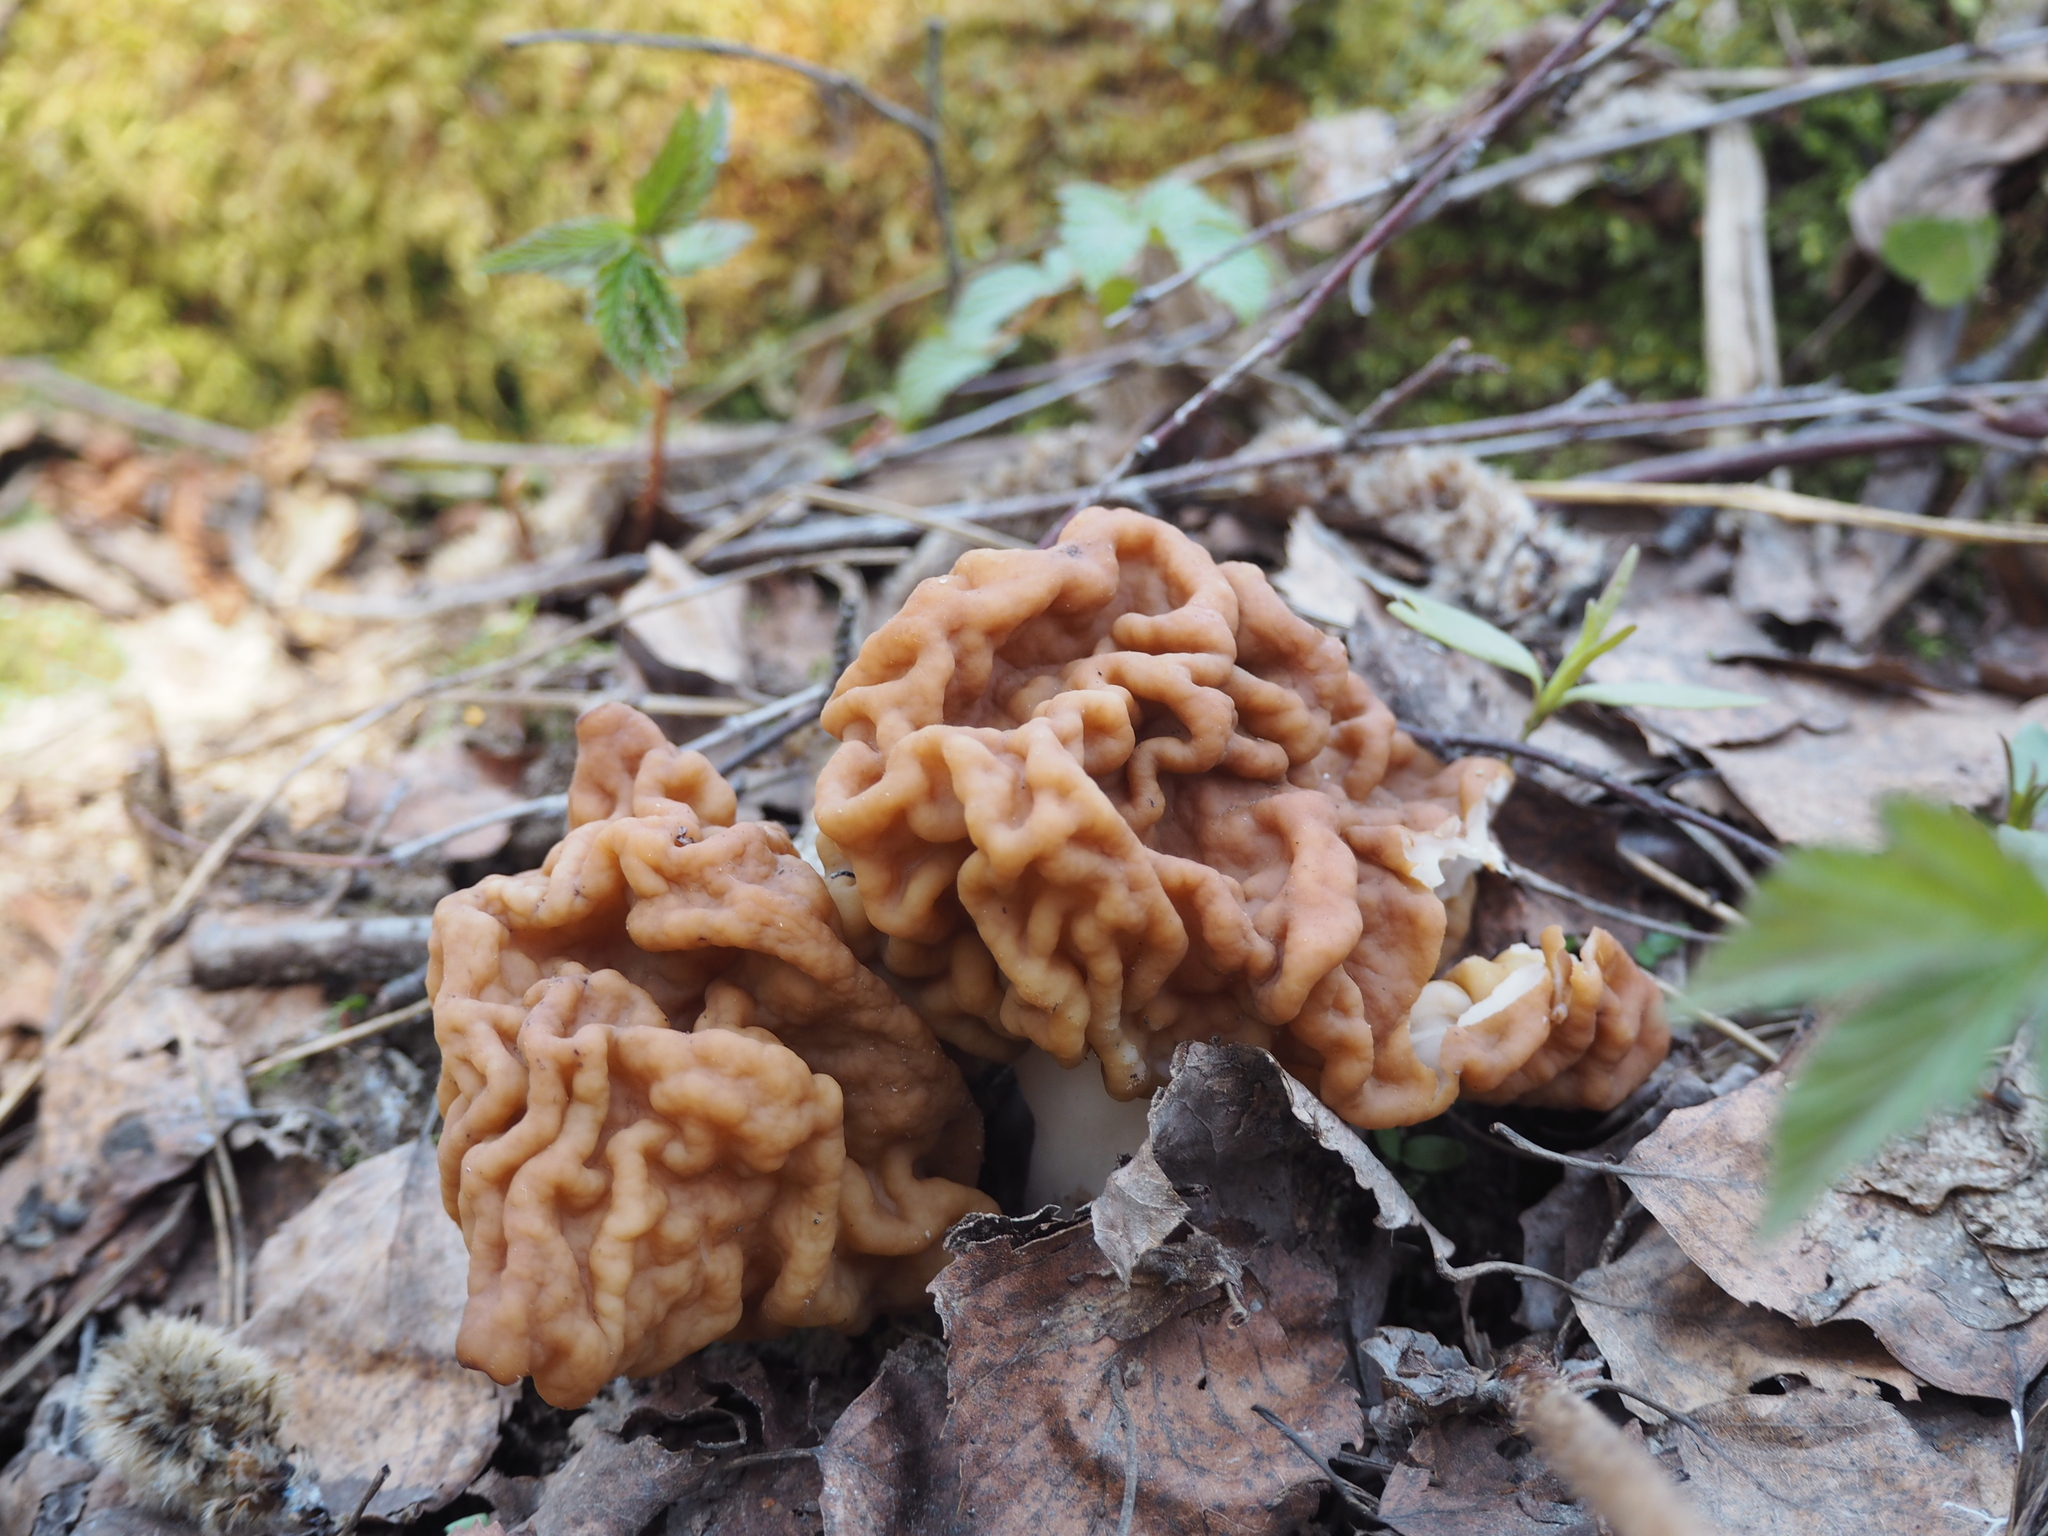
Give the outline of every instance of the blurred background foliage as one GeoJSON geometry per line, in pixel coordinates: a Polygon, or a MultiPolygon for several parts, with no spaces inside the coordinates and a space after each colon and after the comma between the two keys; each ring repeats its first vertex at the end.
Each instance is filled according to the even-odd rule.
{"type": "MultiPolygon", "coordinates": [[[[582,438],[617,434],[642,407],[602,362],[575,295],[540,278],[485,280],[477,262],[492,246],[550,219],[624,210],[628,186],[685,98],[732,92],[735,141],[711,214],[750,221],[760,235],[740,258],[686,286],[696,383],[765,341],[939,264],[923,160],[908,134],[783,72],[700,56],[561,44],[510,52],[499,40],[529,26],[591,26],[711,34],[824,62],[920,109],[924,8],[907,0],[335,0],[22,0],[0,47],[0,354],[42,353],[100,383],[214,418],[263,425],[316,386],[344,392],[358,431],[443,420],[475,433],[582,438]]],[[[1254,0],[1224,30],[1215,0],[946,0],[945,117],[962,240],[971,259],[1030,244],[1051,230],[1056,186],[1081,176],[1125,187],[1233,143],[1287,131],[1306,117],[1369,104],[1404,113],[1440,109],[1494,75],[1487,48],[1553,7],[1535,0],[1254,0]]],[[[1375,285],[1377,313],[1323,321],[1311,347],[1317,372],[1348,397],[1382,387],[1461,329],[1514,365],[1507,380],[1472,379],[1448,408],[1552,397],[1596,374],[1666,393],[1698,384],[1697,150],[1682,144],[1647,155],[1560,211],[1529,209],[1506,194],[1437,222],[1396,247],[1375,285]]],[[[1895,138],[1904,97],[1838,98],[1761,126],[1774,175],[1780,318],[1789,347],[1838,299],[1846,191],[1895,138]]],[[[1776,8],[1815,62],[1855,62],[1942,44],[1967,30],[1942,0],[1780,0],[1776,8]]],[[[1698,46],[1698,0],[1682,0],[1657,37],[1686,62],[1781,64],[1784,31],[1761,4],[1710,61],[1698,46]]],[[[891,362],[940,311],[935,301],[904,308],[855,344],[843,389],[880,388],[891,362]]],[[[1283,167],[1253,200],[1256,215],[1285,189],[1283,167]]],[[[759,413],[754,392],[728,408],[759,413]]]]}

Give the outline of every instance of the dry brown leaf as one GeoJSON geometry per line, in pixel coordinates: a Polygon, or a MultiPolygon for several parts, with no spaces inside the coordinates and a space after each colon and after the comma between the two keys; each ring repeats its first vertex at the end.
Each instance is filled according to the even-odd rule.
{"type": "Polygon", "coordinates": [[[1381,1517],[1404,1536],[1595,1536],[1598,1527],[1535,1455],[1518,1454],[1513,1460],[1501,1454],[1501,1447],[1517,1448],[1513,1430],[1469,1417],[1423,1428],[1406,1454],[1415,1465],[1397,1466],[1389,1476],[1379,1506],[1381,1517]]]}
{"type": "MultiPolygon", "coordinates": [[[[623,631],[630,653],[662,691],[690,693],[723,693],[752,682],[752,671],[743,634],[743,618],[747,599],[744,588],[731,586],[664,606],[630,622],[623,631]]],[[[700,572],[668,547],[654,544],[648,548],[648,574],[620,599],[626,609],[685,589],[704,579],[700,572]]]]}
{"type": "Polygon", "coordinates": [[[656,1436],[644,1435],[629,1441],[601,1429],[563,1466],[548,1478],[535,1514],[515,1528],[519,1536],[636,1536],[691,1488],[704,1471],[705,1462],[689,1454],[670,1452],[656,1436]]]}
{"type": "Polygon", "coordinates": [[[976,1532],[1062,1536],[1116,1529],[1128,1482],[1135,1481],[1134,1532],[1283,1533],[1315,1509],[1321,1477],[1251,1410],[1255,1404],[1274,1410],[1327,1455],[1362,1434],[1342,1333],[1333,1324],[1340,1297],[1327,1272],[1275,1246],[1248,1265],[1243,1322],[1233,1322],[1226,1300],[1122,1286],[1082,1225],[1030,1242],[1001,1237],[969,1246],[932,1286],[950,1339],[951,1414],[947,1433],[959,1454],[964,1515],[976,1532]]]}
{"type": "Polygon", "coordinates": [[[199,1082],[181,1043],[182,1034],[195,1048],[219,1127],[249,1112],[246,1090],[226,1032],[186,988],[161,980],[161,967],[115,1001],[93,1033],[51,1059],[45,1070],[35,1144],[25,1162],[32,1164],[36,1198],[52,1225],[91,1245],[113,1231],[140,1197],[186,1171],[213,1143],[199,1082]]]}
{"type": "MultiPolygon", "coordinates": [[[[372,823],[394,786],[402,782],[406,787],[380,838],[380,846],[388,848],[483,813],[516,803],[526,798],[474,754],[455,741],[444,742],[399,753],[383,768],[350,770],[345,815],[358,824],[372,823]]],[[[437,856],[453,861],[487,858],[501,850],[512,835],[510,822],[481,827],[440,846],[437,856]]]]}
{"type": "Polygon", "coordinates": [[[237,1337],[268,1352],[293,1378],[294,1397],[286,1433],[313,1460],[327,1508],[352,1509],[380,1465],[390,1464],[392,1474],[369,1507],[376,1518],[401,1522],[449,1501],[480,1473],[497,1445],[500,1425],[517,1395],[454,1361],[454,1343],[465,1296],[468,1265],[459,1230],[442,1209],[432,1146],[422,1141],[401,1146],[349,1169],[263,1245],[253,1270],[254,1313],[237,1337]]]}
{"type": "MultiPolygon", "coordinates": [[[[1794,1230],[1760,1250],[1752,1237],[1763,1204],[1768,1148],[1783,1081],[1775,1073],[1709,1105],[1676,1112],[1632,1153],[1620,1169],[1637,1195],[1692,1261],[1729,1295],[1779,1311],[1803,1326],[1846,1319],[1866,1323],[1897,1360],[1924,1381],[1952,1392],[2017,1401],[2048,1360],[2048,1315],[2036,1316],[2010,1293],[1952,1201],[1930,1216],[1886,1196],[1847,1186],[1828,1192],[1794,1230]]],[[[1987,1103],[1972,1113],[2004,1114],[1987,1103]]]]}
{"type": "Polygon", "coordinates": [[[1727,1529],[1762,1536],[1983,1536],[2006,1508],[2011,1495],[2013,1458],[2010,1423],[2002,1415],[1977,1417],[1966,1408],[1928,1416],[1924,1432],[1900,1409],[1878,1398],[1799,1390],[1782,1395],[1744,1395],[1694,1410],[1689,1416],[1705,1437],[1684,1425],[1676,1430],[1689,1495],[1702,1511],[1727,1529]]]}
{"type": "Polygon", "coordinates": [[[1801,728],[1768,743],[1741,747],[1707,746],[1704,751],[1729,787],[1773,833],[1786,842],[1876,844],[1880,839],[1877,807],[1887,796],[1908,795],[1974,808],[1989,808],[2005,792],[2007,775],[2003,744],[2026,722],[2048,720],[2048,699],[2014,709],[2009,701],[1986,695],[1930,696],[1916,700],[1868,695],[1853,697],[1845,692],[1846,728],[1823,736],[1801,728]]]}
{"type": "MultiPolygon", "coordinates": [[[[1603,1354],[1613,1378],[1681,1411],[1743,1394],[1780,1376],[1797,1376],[1823,1390],[1847,1395],[1874,1396],[1878,1382],[1889,1385],[1910,1401],[1919,1395],[1919,1381],[1888,1355],[1864,1326],[1840,1321],[1803,1329],[1776,1312],[1737,1302],[1712,1283],[1660,1226],[1652,1225],[1629,1253],[1616,1262],[1579,1275],[1581,1289],[1613,1302],[1603,1306],[1581,1296],[1578,1313],[1603,1354]]],[[[1631,1399],[1625,1405],[1649,1423],[1662,1423],[1664,1416],[1631,1399]]]]}
{"type": "Polygon", "coordinates": [[[823,1482],[821,1505],[826,1536],[863,1536],[870,1532],[888,1532],[895,1536],[961,1536],[959,1469],[952,1445],[943,1442],[947,1410],[946,1351],[937,1341],[917,1338],[891,1352],[875,1380],[837,1420],[817,1454],[823,1482]]]}
{"type": "Polygon", "coordinates": [[[1679,591],[1652,593],[1644,591],[1625,608],[1620,620],[1636,630],[1622,646],[1597,659],[1588,670],[1590,680],[1602,684],[1650,682],[1707,686],[1761,696],[1767,703],[1739,708],[1696,710],[1637,708],[1629,711],[1653,736],[1694,749],[1775,740],[1798,726],[1821,732],[1837,732],[1848,724],[1847,694],[1829,685],[1746,662],[1720,662],[1713,658],[1772,650],[1767,634],[1726,598],[1679,591]]]}

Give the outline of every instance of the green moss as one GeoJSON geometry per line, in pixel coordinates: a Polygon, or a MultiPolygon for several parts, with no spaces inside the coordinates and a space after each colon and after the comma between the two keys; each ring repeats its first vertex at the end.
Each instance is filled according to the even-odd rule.
{"type": "Polygon", "coordinates": [[[76,600],[11,592],[0,594],[0,710],[21,699],[64,692],[81,685],[111,682],[121,674],[124,660],[107,624],[92,608],[76,600]]]}

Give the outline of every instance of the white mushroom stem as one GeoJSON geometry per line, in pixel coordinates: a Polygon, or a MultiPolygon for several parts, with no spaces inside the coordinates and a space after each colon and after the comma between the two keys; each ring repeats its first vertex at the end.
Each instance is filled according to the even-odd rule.
{"type": "Polygon", "coordinates": [[[1113,1099],[1103,1088],[1101,1074],[1091,1060],[1069,1071],[1050,1055],[1034,1047],[1014,1063],[1018,1083],[1036,1123],[1025,1203],[1034,1209],[1051,1203],[1073,1209],[1096,1197],[1122,1157],[1135,1153],[1147,1137],[1149,1095],[1126,1103],[1113,1099]]]}

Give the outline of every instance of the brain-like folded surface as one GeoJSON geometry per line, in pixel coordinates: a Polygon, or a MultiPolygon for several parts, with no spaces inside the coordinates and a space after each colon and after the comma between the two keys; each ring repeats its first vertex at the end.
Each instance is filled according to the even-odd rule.
{"type": "Polygon", "coordinates": [[[615,1375],[657,1372],[720,1336],[803,1326],[860,1327],[878,1308],[915,1303],[943,1258],[938,1239],[955,1219],[994,1204],[975,1189],[982,1129],[960,1074],[927,1025],[848,949],[834,899],[777,826],[734,822],[735,797],[702,756],[669,747],[651,721],[621,705],[604,705],[582,718],[568,834],[537,872],[488,878],[437,908],[428,983],[442,1055],[440,1164],[445,1204],[462,1226],[473,1266],[458,1355],[503,1383],[528,1374],[551,1403],[577,1406],[615,1375]]]}
{"type": "MultiPolygon", "coordinates": [[[[1216,1036],[1269,1047],[1337,1112],[1360,1127],[1411,1123],[1442,1111],[1459,1090],[1456,1063],[1448,994],[1437,991],[1427,1015],[1452,1063],[1417,1051],[1410,1018],[1466,919],[1473,870],[1498,859],[1487,817],[1512,783],[1505,764],[1478,757],[1444,765],[1417,746],[1348,666],[1342,646],[1292,614],[1254,566],[1218,562],[1168,523],[1098,507],[1076,515],[1050,550],[970,552],[868,639],[822,716],[840,744],[817,783],[820,855],[852,876],[862,916],[883,938],[880,957],[938,1032],[985,1055],[1029,1041],[1071,1067],[1093,1052],[1109,1092],[1127,1099],[1162,1083],[1176,1042],[1216,1036]]],[[[1587,1067],[1606,1036],[1522,1030],[1488,1056],[1528,1047],[1492,1081],[1592,1103],[1649,1070],[1634,1042],[1662,1037],[1653,988],[1628,1046],[1609,1066],[1587,1067]]],[[[1628,981],[1618,964],[1588,965],[1580,988],[1628,981]]]]}

